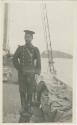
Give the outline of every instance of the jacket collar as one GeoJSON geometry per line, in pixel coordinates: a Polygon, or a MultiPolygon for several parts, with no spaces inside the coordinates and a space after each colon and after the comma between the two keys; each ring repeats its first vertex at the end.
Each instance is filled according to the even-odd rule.
{"type": "Polygon", "coordinates": [[[27,48],[34,48],[32,44],[25,44],[24,47],[27,48]]]}

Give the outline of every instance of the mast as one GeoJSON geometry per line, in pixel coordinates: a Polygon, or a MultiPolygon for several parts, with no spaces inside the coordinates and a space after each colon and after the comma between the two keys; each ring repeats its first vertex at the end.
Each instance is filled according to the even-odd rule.
{"type": "Polygon", "coordinates": [[[53,60],[52,48],[51,43],[50,32],[48,19],[47,12],[46,4],[43,2],[43,0],[42,1],[42,4],[43,8],[42,9],[43,13],[42,17],[43,15],[43,22],[44,34],[47,47],[48,61],[49,69],[50,73],[55,73],[54,67],[53,60]]]}
{"type": "Polygon", "coordinates": [[[9,18],[8,9],[8,3],[5,3],[4,6],[4,28],[3,41],[3,50],[6,50],[4,51],[9,52],[9,48],[8,37],[8,23],[9,19],[7,18],[9,18]]]}

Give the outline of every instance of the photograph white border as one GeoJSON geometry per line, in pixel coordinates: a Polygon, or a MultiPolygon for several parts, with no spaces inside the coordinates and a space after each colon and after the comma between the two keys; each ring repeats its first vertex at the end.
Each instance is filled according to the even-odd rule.
{"type": "MultiPolygon", "coordinates": [[[[51,125],[56,124],[54,125],[63,124],[61,125],[65,124],[69,124],[68,125],[72,124],[76,124],[77,122],[77,106],[76,108],[77,104],[77,91],[76,93],[77,89],[76,91],[77,85],[77,2],[72,0],[68,1],[70,0],[66,1],[67,0],[63,1],[64,0],[60,1],[62,0],[59,1],[55,0],[55,2],[72,2],[72,5],[73,3],[75,7],[74,10],[74,35],[73,33],[74,37],[74,41],[73,52],[74,53],[73,56],[74,56],[73,59],[73,123],[42,123],[45,124],[53,124],[51,125]]],[[[3,13],[3,6],[5,2],[6,1],[1,1],[3,2],[0,2],[0,28],[1,26],[0,35],[0,123],[5,124],[9,124],[7,123],[2,123],[2,118],[3,112],[2,114],[3,102],[2,104],[3,98],[2,100],[3,94],[2,79],[2,50],[3,46],[2,48],[3,34],[3,27],[2,22],[3,24],[3,17],[4,19],[3,15],[4,11],[3,13]]],[[[22,2],[18,1],[14,1],[14,2],[10,0],[11,3],[13,2],[14,3],[20,3],[33,2],[33,0],[32,1],[30,0],[29,1],[27,0],[24,2],[23,0],[22,2]]],[[[8,123],[11,124],[16,124],[16,125],[20,123],[8,123]]],[[[28,124],[33,124],[31,123],[25,123],[28,124]]],[[[7,1],[8,3],[9,1],[9,0],[7,1]]],[[[46,1],[49,2],[51,1],[46,1]]],[[[37,2],[39,2],[38,0],[37,2]]],[[[52,0],[51,2],[53,2],[52,0]]],[[[39,124],[41,125],[41,123],[39,124]]],[[[34,1],[35,3],[35,0],[34,1]]]]}

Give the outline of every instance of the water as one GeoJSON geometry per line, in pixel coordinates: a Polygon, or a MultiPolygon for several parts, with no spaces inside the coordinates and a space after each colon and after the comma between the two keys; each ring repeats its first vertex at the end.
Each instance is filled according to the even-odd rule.
{"type": "MultiPolygon", "coordinates": [[[[57,75],[58,78],[67,84],[71,87],[72,87],[73,83],[73,60],[71,59],[55,58],[54,61],[54,65],[57,75]]],[[[48,72],[48,60],[46,58],[42,58],[41,61],[42,68],[42,72],[48,72]]]]}
{"type": "MultiPolygon", "coordinates": [[[[73,80],[73,67],[72,69],[73,65],[73,60],[71,59],[55,58],[54,61],[54,65],[56,72],[57,77],[61,80],[67,84],[72,87],[73,83],[72,84],[73,80]]],[[[42,58],[41,60],[42,74],[43,72],[47,73],[48,71],[48,60],[46,58],[42,58]]],[[[18,77],[17,72],[15,68],[13,68],[11,69],[12,73],[12,77],[11,80],[15,82],[16,81],[18,81],[18,77]]]]}

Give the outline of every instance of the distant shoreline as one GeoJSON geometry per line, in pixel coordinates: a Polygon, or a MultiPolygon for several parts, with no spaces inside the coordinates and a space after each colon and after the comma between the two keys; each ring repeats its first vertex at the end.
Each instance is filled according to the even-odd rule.
{"type": "MultiPolygon", "coordinates": [[[[72,59],[74,57],[72,55],[64,52],[56,51],[58,50],[53,50],[52,53],[53,58],[59,58],[72,59]]],[[[41,55],[42,58],[48,58],[48,52],[47,51],[43,51],[41,55]]],[[[49,53],[51,53],[50,50],[49,53]]]]}

